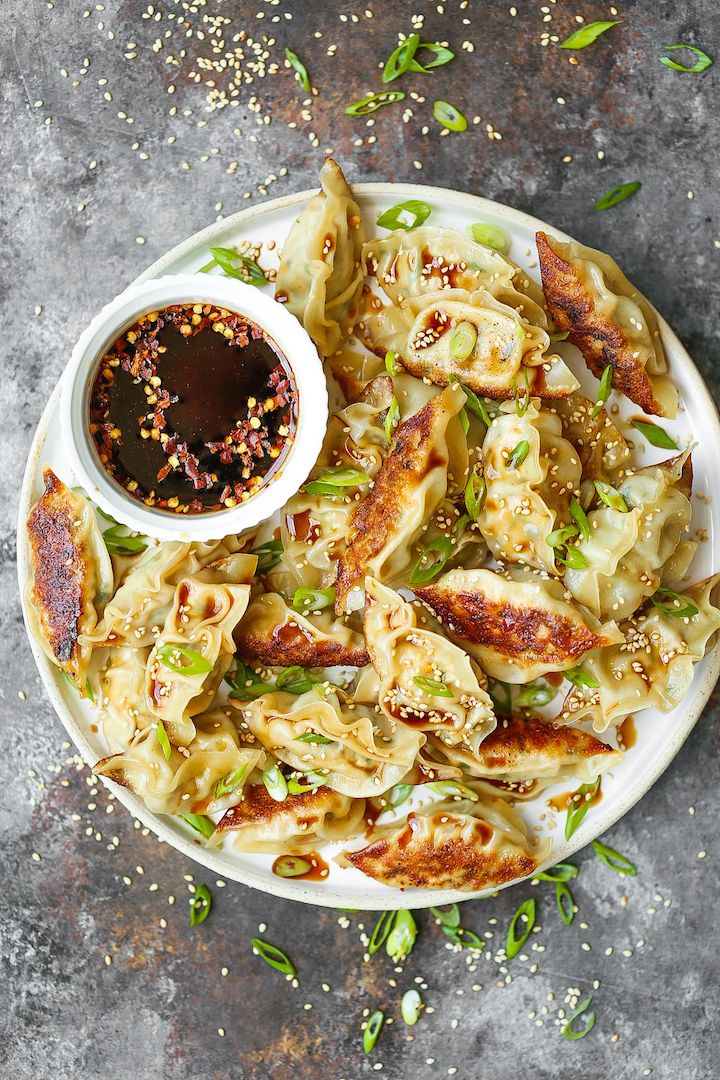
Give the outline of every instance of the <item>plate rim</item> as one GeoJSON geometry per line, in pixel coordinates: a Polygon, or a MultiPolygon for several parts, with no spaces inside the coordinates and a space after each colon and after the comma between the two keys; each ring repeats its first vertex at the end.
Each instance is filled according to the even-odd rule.
{"type": "MultiPolygon", "coordinates": [[[[268,894],[328,908],[340,908],[352,902],[360,903],[363,912],[405,908],[420,909],[473,899],[493,893],[527,879],[518,879],[490,891],[467,893],[452,889],[422,890],[422,895],[407,895],[394,887],[362,898],[359,885],[356,901],[327,882],[321,891],[305,882],[281,878],[271,881],[250,866],[228,866],[220,852],[209,849],[169,824],[173,818],[151,812],[137,795],[101,776],[97,777],[124,807],[157,837],[210,871],[268,894]]],[[[30,631],[24,594],[29,572],[26,524],[28,512],[36,497],[35,480],[50,423],[58,406],[64,369],[46,403],[32,437],[20,491],[17,524],[17,569],[21,606],[27,638],[46,693],[63,726],[91,771],[96,763],[91,747],[61,691],[58,670],[43,652],[30,631]]],[[[720,675],[720,647],[716,646],[702,662],[704,670],[693,677],[697,684],[694,704],[679,721],[653,767],[632,790],[607,811],[589,815],[571,841],[553,842],[552,857],[536,869],[567,859],[613,826],[639,802],[671,764],[702,714],[720,675]]],[[[368,196],[393,194],[452,201],[533,230],[550,228],[563,241],[573,240],[569,234],[519,209],[476,195],[451,188],[407,183],[364,182],[351,184],[355,194],[368,196]]],[[[318,189],[312,188],[255,204],[211,223],[172,247],[127,284],[136,285],[163,274],[172,273],[172,266],[216,235],[267,214],[307,201],[318,189]]],[[[720,449],[720,422],[717,406],[690,354],[661,313],[657,312],[662,338],[683,361],[683,374],[703,401],[717,445],[720,449]]]]}

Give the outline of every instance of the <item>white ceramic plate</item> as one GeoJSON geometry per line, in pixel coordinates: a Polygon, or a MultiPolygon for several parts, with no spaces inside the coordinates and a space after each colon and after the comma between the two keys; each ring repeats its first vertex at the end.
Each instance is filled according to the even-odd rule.
{"type": "MultiPolygon", "coordinates": [[[[553,831],[554,843],[548,865],[565,858],[607,830],[640,799],[670,763],[697,721],[720,672],[720,648],[696,666],[694,684],[680,707],[668,715],[648,709],[636,717],[637,742],[620,765],[603,777],[603,797],[568,844],[562,837],[562,821],[547,809],[547,799],[554,793],[578,786],[567,781],[520,807],[531,826],[553,831]]],[[[340,869],[331,862],[331,855],[343,845],[322,850],[331,867],[329,878],[321,883],[279,878],[271,873],[272,856],[205,850],[182,820],[152,814],[135,794],[107,782],[126,808],[163,839],[215,874],[282,896],[321,905],[368,909],[430,906],[469,898],[466,893],[412,889],[403,892],[375,882],[354,869],[340,869]]],[[[366,221],[369,236],[379,212],[409,198],[425,200],[432,208],[431,223],[461,230],[476,220],[500,225],[512,235],[511,256],[539,280],[534,240],[535,229],[546,229],[566,240],[563,233],[519,211],[477,197],[444,189],[400,184],[360,184],[354,188],[366,221]]],[[[137,281],[168,274],[192,272],[207,261],[209,245],[231,246],[244,239],[283,242],[302,205],[313,192],[303,192],[253,207],[212,225],[171,250],[144,273],[137,281]]],[[[690,357],[668,325],[661,318],[661,329],[673,379],[680,391],[682,408],[677,422],[665,425],[683,440],[690,437],[698,444],[693,456],[696,494],[718,493],[717,462],[720,451],[720,427],[714,403],[690,357]]],[[[25,522],[31,505],[41,493],[41,465],[48,461],[64,481],[71,483],[56,421],[59,395],[56,387],[40,420],[29,455],[20,499],[18,537],[18,571],[22,593],[29,573],[25,522]]],[[[31,638],[31,645],[45,689],[70,736],[90,767],[108,752],[101,736],[94,729],[93,707],[84,704],[31,638]]],[[[693,499],[693,530],[705,528],[708,538],[695,557],[691,578],[698,581],[718,568],[711,565],[715,534],[720,530],[720,498],[708,503],[693,499]]],[[[585,373],[585,364],[571,345],[561,347],[590,397],[595,397],[596,381],[585,373]]],[[[638,436],[635,460],[647,465],[668,455],[650,447],[638,436]]],[[[622,399],[616,399],[622,413],[638,412],[622,399]]]]}

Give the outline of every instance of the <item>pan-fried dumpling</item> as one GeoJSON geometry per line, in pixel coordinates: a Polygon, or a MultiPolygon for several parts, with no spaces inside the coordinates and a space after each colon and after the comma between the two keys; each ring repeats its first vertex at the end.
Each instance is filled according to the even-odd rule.
{"type": "Polygon", "coordinates": [[[431,735],[425,753],[431,758],[458,766],[468,775],[488,779],[510,785],[519,784],[529,788],[530,793],[537,792],[539,787],[567,779],[589,782],[622,760],[622,752],[600,741],[581,729],[568,726],[559,726],[547,720],[514,716],[501,720],[473,754],[460,747],[447,747],[431,735]]]}
{"type": "Polygon", "coordinates": [[[178,814],[187,813],[212,813],[226,810],[242,798],[243,788],[256,767],[262,767],[265,757],[263,749],[241,746],[235,725],[220,708],[195,718],[195,733],[184,754],[171,745],[168,758],[158,738],[156,725],[149,727],[139,733],[127,749],[98,763],[94,771],[134,791],[154,813],[178,814]]]}
{"type": "Polygon", "coordinates": [[[581,475],[581,464],[577,453],[571,443],[563,437],[560,418],[555,414],[539,410],[537,401],[532,399],[521,417],[511,403],[503,404],[488,430],[483,447],[484,474],[486,486],[485,502],[478,518],[479,527],[491,551],[498,560],[519,563],[556,573],[555,551],[547,542],[548,534],[571,521],[569,507],[572,496],[578,492],[581,475]]]}
{"type": "Polygon", "coordinates": [[[604,408],[599,409],[597,415],[593,415],[596,404],[579,393],[574,393],[568,397],[552,403],[551,410],[561,417],[563,436],[574,445],[581,463],[583,479],[592,480],[597,479],[615,485],[630,471],[630,449],[625,438],[604,408]]]}
{"type": "Polygon", "coordinates": [[[91,647],[84,645],[80,636],[91,634],[97,623],[99,610],[113,592],[112,565],[91,505],[82,495],[69,489],[46,465],[43,470],[44,492],[30,512],[27,523],[32,578],[27,588],[27,615],[33,635],[51,661],[65,672],[81,694],[85,696],[85,682],[91,647]]]}
{"type": "Polygon", "coordinates": [[[457,569],[444,575],[435,583],[414,589],[416,593],[441,620],[447,631],[461,641],[464,648],[479,661],[484,671],[493,678],[510,683],[528,683],[550,671],[562,671],[576,666],[584,655],[591,650],[623,641],[623,637],[614,621],[601,626],[591,613],[568,601],[563,585],[559,580],[521,572],[505,575],[486,569],[467,570],[457,569]]]}
{"type": "Polygon", "coordinates": [[[513,880],[529,876],[540,864],[543,853],[531,849],[525,824],[518,813],[503,798],[481,800],[451,800],[430,804],[408,814],[406,822],[374,827],[371,843],[359,850],[343,852],[342,860],[388,886],[405,889],[410,887],[460,890],[470,892],[494,888],[513,880]]]}
{"type": "Polygon", "coordinates": [[[246,788],[243,800],[227,812],[218,824],[212,842],[217,844],[228,833],[234,849],[246,852],[304,854],[323,844],[347,839],[362,831],[366,800],[350,798],[323,786],[304,793],[288,797],[282,802],[275,801],[261,783],[246,788]]]}
{"type": "Polygon", "coordinates": [[[611,725],[621,722],[626,716],[646,708],[655,708],[666,714],[679,705],[690,687],[693,676],[693,665],[703,658],[720,626],[720,609],[714,605],[713,596],[720,581],[720,575],[715,575],[683,591],[680,601],[660,595],[661,608],[650,603],[637,615],[622,625],[626,639],[624,643],[595,651],[583,660],[582,669],[598,686],[594,687],[573,687],[566,699],[558,720],[568,723],[592,718],[594,730],[602,733],[611,725]],[[686,617],[670,616],[665,610],[682,610],[688,604],[697,609],[696,614],[686,617]]]}
{"type": "Polygon", "coordinates": [[[233,632],[245,611],[250,597],[250,584],[257,562],[255,555],[232,555],[232,576],[223,583],[206,583],[197,575],[182,579],[176,588],[174,601],[158,640],[148,659],[145,689],[146,704],[153,716],[163,721],[170,741],[180,746],[188,744],[195,733],[191,717],[207,708],[229,666],[235,651],[233,632]]]}
{"type": "Polygon", "coordinates": [[[451,455],[451,423],[459,424],[456,418],[465,401],[465,393],[454,385],[436,395],[430,402],[396,428],[389,453],[376,477],[372,488],[362,501],[353,506],[347,529],[347,546],[338,563],[336,586],[336,610],[340,613],[349,610],[349,592],[361,587],[365,575],[370,573],[381,581],[393,581],[408,569],[412,556],[412,544],[447,493],[451,455]]]}
{"type": "Polygon", "coordinates": [[[129,745],[136,731],[155,723],[155,719],[146,709],[144,703],[144,692],[147,663],[151,648],[137,649],[122,646],[109,650],[108,660],[99,675],[99,693],[97,699],[101,712],[103,734],[112,752],[120,751],[129,745]]]}
{"type": "Polygon", "coordinates": [[[567,567],[564,578],[565,586],[576,599],[601,619],[624,619],[637,609],[646,597],[655,592],[661,581],[665,565],[675,553],[683,535],[690,526],[691,506],[689,499],[677,485],[682,475],[683,459],[677,458],[663,464],[642,469],[626,478],[618,487],[626,510],[615,509],[604,503],[588,514],[590,538],[577,544],[588,565],[578,569],[567,567]]]}
{"type": "Polygon", "coordinates": [[[341,704],[337,693],[327,690],[322,698],[313,690],[297,697],[285,692],[272,693],[236,707],[242,710],[243,723],[257,740],[283,762],[302,775],[309,772],[324,777],[326,785],[333,790],[356,798],[379,795],[401,781],[412,768],[425,739],[423,733],[360,704],[341,704]]]}
{"type": "Polygon", "coordinates": [[[249,606],[234,634],[238,655],[245,661],[258,661],[264,665],[289,667],[297,665],[307,668],[342,666],[362,667],[370,662],[363,637],[330,612],[322,611],[309,617],[292,609],[278,593],[267,593],[256,596],[249,606]]]}
{"type": "Polygon", "coordinates": [[[627,396],[647,413],[675,417],[677,409],[678,392],[667,375],[667,364],[656,313],[649,303],[628,280],[610,256],[575,242],[564,243],[539,231],[536,236],[544,293],[550,312],[560,329],[568,331],[570,341],[580,349],[591,371],[599,378],[609,364],[613,369],[613,387],[627,396]]]}
{"type": "Polygon", "coordinates": [[[491,701],[479,682],[467,653],[441,635],[419,626],[416,610],[398,594],[369,577],[366,581],[366,606],[364,616],[364,632],[372,664],[380,679],[379,704],[387,716],[417,729],[435,733],[446,745],[463,745],[475,750],[496,724],[491,701]]]}
{"type": "Polygon", "coordinates": [[[388,449],[388,440],[384,426],[384,420],[394,396],[393,381],[389,375],[383,374],[372,378],[363,388],[357,400],[331,416],[323,446],[317,465],[321,468],[351,467],[363,471],[372,478],[381,466],[388,449]]]}
{"type": "Polygon", "coordinates": [[[282,565],[293,580],[296,587],[302,585],[314,588],[327,588],[332,586],[336,579],[338,563],[345,549],[349,520],[355,507],[354,502],[340,498],[328,498],[301,490],[286,503],[281,516],[282,565]]]}
{"type": "Polygon", "coordinates": [[[332,158],[327,158],[320,172],[321,191],[310,200],[294,224],[284,244],[276,281],[275,299],[284,303],[302,323],[323,357],[331,356],[352,330],[359,313],[359,301],[363,283],[361,256],[364,239],[364,229],[360,210],[340,168],[332,158]]]}

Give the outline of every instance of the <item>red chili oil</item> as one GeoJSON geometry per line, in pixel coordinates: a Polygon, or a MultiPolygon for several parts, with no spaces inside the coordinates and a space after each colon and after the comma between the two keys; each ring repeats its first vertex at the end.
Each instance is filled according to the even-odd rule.
{"type": "Polygon", "coordinates": [[[298,396],[292,370],[282,353],[262,328],[242,315],[208,304],[179,304],[146,314],[118,338],[102,359],[89,398],[89,427],[103,467],[127,492],[146,505],[177,514],[218,511],[248,500],[280,469],[296,432],[298,396]]]}

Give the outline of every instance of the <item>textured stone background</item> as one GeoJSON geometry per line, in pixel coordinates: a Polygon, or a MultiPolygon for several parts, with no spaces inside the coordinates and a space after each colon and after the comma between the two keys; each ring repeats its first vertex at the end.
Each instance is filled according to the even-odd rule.
{"type": "MultiPolygon", "coordinates": [[[[208,922],[191,932],[187,915],[188,879],[198,868],[141,831],[79,767],[40,686],[24,635],[14,579],[16,493],[37,419],[78,334],[93,313],[163,251],[225,211],[313,184],[324,147],[333,147],[351,179],[397,179],[447,184],[519,206],[612,253],[672,322],[713,388],[719,292],[718,64],[700,77],[669,72],[655,59],[663,43],[690,40],[716,52],[720,26],[717,0],[624,2],[621,25],[578,56],[541,44],[542,32],[565,37],[577,16],[612,19],[607,3],[517,1],[517,18],[504,2],[433,3],[365,0],[375,16],[325,0],[156,2],[154,9],[136,0],[3,0],[0,6],[3,326],[2,451],[6,494],[1,506],[2,651],[0,1046],[1,1075],[16,1080],[142,1080],[369,1076],[380,1061],[386,1076],[516,1080],[603,1076],[709,1080],[718,1075],[716,923],[719,738],[717,697],[667,774],[613,832],[611,842],[638,862],[637,879],[620,878],[584,852],[574,892],[581,911],[570,929],[560,923],[550,891],[543,895],[537,949],[505,975],[491,957],[525,888],[465,906],[465,923],[489,937],[489,955],[473,973],[423,915],[419,943],[400,974],[383,954],[364,964],[359,925],[371,920],[297,906],[233,885],[212,888],[216,903],[208,922]],[[342,115],[342,105],[380,83],[375,71],[415,12],[425,15],[425,37],[450,41],[459,58],[433,76],[405,79],[404,89],[450,100],[483,122],[465,135],[439,139],[428,103],[409,101],[415,114],[405,125],[401,106],[384,109],[372,128],[342,115]],[[277,40],[266,49],[281,71],[242,87],[235,107],[205,112],[207,87],[189,76],[203,56],[218,60],[241,31],[277,40]],[[590,989],[597,979],[595,1032],[579,1043],[563,1041],[553,1019],[569,988],[590,989]],[[249,952],[260,922],[297,962],[301,983],[296,990],[249,952]],[[287,43],[304,56],[320,92],[305,119],[296,85],[280,59],[287,43]],[[359,1037],[362,1009],[380,1007],[399,1021],[384,1031],[371,1059],[362,1056],[359,1037]],[[400,993],[421,978],[429,1007],[409,1037],[399,1019],[400,993]],[[644,183],[639,196],[605,215],[593,212],[593,201],[613,185],[636,177],[644,183]],[[212,53],[210,19],[220,15],[226,45],[212,53]],[[488,138],[488,122],[503,139],[488,138]]],[[[228,76],[205,71],[200,75],[226,87],[228,76]]]]}

